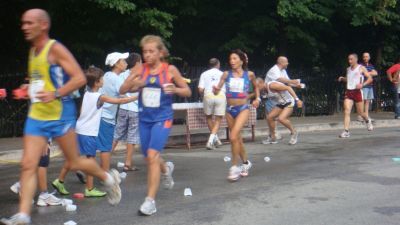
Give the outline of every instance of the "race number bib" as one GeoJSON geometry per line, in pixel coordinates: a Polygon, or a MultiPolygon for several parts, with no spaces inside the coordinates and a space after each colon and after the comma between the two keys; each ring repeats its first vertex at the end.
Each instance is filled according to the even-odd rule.
{"type": "Polygon", "coordinates": [[[41,99],[36,98],[36,95],[38,92],[43,90],[45,84],[43,80],[32,80],[29,86],[29,95],[32,103],[42,102],[39,100],[41,99]]]}
{"type": "Polygon", "coordinates": [[[145,107],[156,108],[160,107],[161,91],[161,89],[159,88],[154,88],[145,87],[142,91],[142,100],[143,104],[145,107]]]}
{"type": "Polygon", "coordinates": [[[242,78],[230,78],[229,87],[231,92],[243,93],[242,92],[244,91],[244,79],[242,78]]]}

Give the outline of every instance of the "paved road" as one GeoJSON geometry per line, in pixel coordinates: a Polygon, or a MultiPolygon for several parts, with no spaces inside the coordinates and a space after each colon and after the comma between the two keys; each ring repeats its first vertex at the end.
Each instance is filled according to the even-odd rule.
{"type": "MultiPolygon", "coordinates": [[[[142,217],[137,215],[137,211],[144,198],[146,181],[145,167],[141,157],[136,156],[135,161],[142,170],[130,173],[122,185],[123,197],[121,204],[115,207],[109,206],[105,199],[87,199],[77,202],[78,212],[68,213],[61,207],[35,208],[33,214],[34,224],[60,224],[71,219],[81,224],[118,224],[122,225],[135,224],[153,225],[158,224],[250,224],[291,225],[295,224],[316,225],[338,224],[363,225],[400,224],[400,163],[392,162],[392,157],[400,156],[400,144],[398,140],[400,129],[386,128],[368,132],[364,130],[352,130],[352,138],[344,140],[337,138],[338,131],[304,133],[300,135],[300,144],[291,147],[285,143],[267,146],[256,143],[245,143],[254,166],[248,178],[244,178],[235,183],[226,182],[226,176],[230,164],[223,162],[223,157],[230,154],[228,145],[216,151],[207,151],[200,149],[189,152],[179,149],[168,149],[164,157],[176,163],[175,179],[177,183],[172,191],[161,190],[157,200],[158,211],[156,215],[151,217],[142,217]],[[183,197],[184,187],[190,187],[193,192],[193,197],[183,197]],[[262,159],[268,155],[272,160],[267,163],[262,159]]],[[[13,214],[17,209],[17,196],[11,193],[8,188],[18,177],[17,173],[18,169],[17,165],[0,165],[0,216],[13,214]]],[[[74,193],[84,189],[71,173],[67,180],[67,187],[74,193]]],[[[62,162],[61,158],[56,158],[52,162],[49,177],[54,180],[62,162]]],[[[114,159],[113,164],[122,159],[123,155],[117,155],[114,159]]],[[[282,142],[289,141],[287,136],[282,142]]]]}

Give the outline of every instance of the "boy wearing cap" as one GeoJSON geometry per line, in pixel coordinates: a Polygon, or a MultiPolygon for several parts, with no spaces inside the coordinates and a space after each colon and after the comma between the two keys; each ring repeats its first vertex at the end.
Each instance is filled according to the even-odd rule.
{"type": "MultiPolygon", "coordinates": [[[[104,103],[103,108],[97,141],[96,143],[99,151],[101,152],[100,156],[102,164],[102,168],[107,171],[108,171],[110,167],[111,153],[113,140],[116,121],[116,117],[118,105],[108,103],[104,103]]],[[[106,72],[103,79],[104,83],[102,88],[100,89],[100,93],[107,96],[114,98],[118,98],[120,96],[119,93],[120,79],[119,75],[126,70],[127,64],[125,60],[129,55],[129,53],[121,53],[115,52],[107,55],[106,60],[104,64],[111,67],[111,71],[106,72]]]]}

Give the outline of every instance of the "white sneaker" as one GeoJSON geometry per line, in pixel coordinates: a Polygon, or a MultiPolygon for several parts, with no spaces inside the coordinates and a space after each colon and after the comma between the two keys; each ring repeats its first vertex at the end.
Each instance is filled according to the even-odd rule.
{"type": "Polygon", "coordinates": [[[108,202],[112,205],[115,205],[119,203],[121,199],[122,193],[121,195],[121,190],[119,184],[121,183],[120,176],[118,171],[114,169],[110,169],[109,173],[113,179],[114,182],[112,184],[108,184],[104,183],[106,188],[108,202]]]}
{"type": "Polygon", "coordinates": [[[222,146],[223,144],[217,136],[215,136],[214,141],[214,146],[217,147],[217,148],[222,146]]]}
{"type": "Polygon", "coordinates": [[[9,218],[2,218],[0,221],[0,223],[7,225],[26,225],[31,223],[31,221],[30,216],[19,213],[18,213],[9,218]]]}
{"type": "Polygon", "coordinates": [[[298,132],[296,131],[292,134],[291,135],[291,139],[290,137],[289,145],[295,145],[297,143],[298,139],[298,132]]]}
{"type": "Polygon", "coordinates": [[[215,146],[214,143],[210,142],[207,142],[206,147],[207,150],[215,150],[215,146]]]}
{"type": "Polygon", "coordinates": [[[249,175],[249,171],[252,166],[252,163],[248,160],[246,161],[249,163],[245,164],[242,164],[241,166],[241,170],[240,175],[243,177],[247,177],[249,175]]]}
{"type": "Polygon", "coordinates": [[[20,188],[20,182],[17,182],[13,184],[10,188],[10,190],[16,194],[19,194],[20,188]]]}
{"type": "Polygon", "coordinates": [[[140,207],[139,212],[143,215],[149,216],[157,212],[156,207],[155,200],[152,199],[148,197],[146,197],[145,200],[140,207]]]}
{"type": "Polygon", "coordinates": [[[63,201],[63,200],[58,198],[52,194],[50,193],[41,193],[38,198],[38,200],[36,204],[39,206],[53,206],[62,205],[63,201]]]}
{"type": "Polygon", "coordinates": [[[339,138],[349,138],[350,137],[350,133],[347,131],[343,131],[339,136],[339,138]]]}
{"type": "Polygon", "coordinates": [[[233,166],[229,169],[229,173],[227,179],[230,181],[236,181],[240,178],[241,174],[241,168],[235,165],[233,166]]]}
{"type": "Polygon", "coordinates": [[[278,132],[276,130],[275,134],[276,140],[282,140],[283,139],[282,135],[278,132]]]}
{"type": "Polygon", "coordinates": [[[276,139],[272,139],[271,136],[268,136],[268,138],[262,141],[262,144],[266,145],[273,144],[277,144],[278,143],[276,139]]]}
{"type": "Polygon", "coordinates": [[[373,125],[371,119],[369,119],[367,123],[367,129],[368,131],[372,131],[373,129],[373,125]]]}
{"type": "Polygon", "coordinates": [[[166,170],[167,170],[165,174],[162,174],[162,184],[165,189],[172,189],[174,185],[174,181],[172,176],[174,169],[174,164],[171,162],[166,162],[166,170]]]}

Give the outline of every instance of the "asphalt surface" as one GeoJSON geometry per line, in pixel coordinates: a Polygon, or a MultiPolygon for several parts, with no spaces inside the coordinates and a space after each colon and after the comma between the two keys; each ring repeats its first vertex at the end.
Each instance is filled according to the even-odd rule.
{"type": "MultiPolygon", "coordinates": [[[[137,211],[145,196],[146,190],[146,171],[143,158],[137,154],[133,160],[141,170],[137,172],[130,172],[122,184],[123,198],[120,204],[114,207],[107,204],[106,198],[75,200],[79,209],[75,212],[66,212],[62,206],[42,207],[35,206],[32,215],[33,224],[62,224],[70,219],[80,224],[119,224],[123,225],[136,224],[154,225],[159,224],[249,224],[291,225],[295,224],[314,225],[337,224],[361,225],[400,224],[400,162],[393,162],[392,157],[400,157],[399,128],[384,128],[369,132],[364,129],[352,130],[350,139],[338,139],[339,131],[300,133],[299,142],[296,146],[288,146],[289,137],[285,136],[281,143],[274,145],[262,145],[259,141],[245,144],[254,167],[250,171],[250,176],[231,184],[226,178],[230,164],[223,161],[224,156],[230,156],[230,146],[226,145],[215,151],[207,151],[203,149],[195,149],[189,152],[183,149],[167,149],[163,157],[175,163],[175,187],[171,190],[160,190],[157,200],[157,213],[150,217],[138,216],[137,211]],[[193,193],[190,198],[183,195],[185,187],[190,187],[193,193]],[[264,162],[265,155],[271,158],[270,162],[264,162]]],[[[8,187],[18,179],[18,164],[2,164],[0,168],[0,216],[8,216],[14,214],[18,207],[18,196],[12,193],[8,187]]],[[[79,183],[74,174],[70,174],[65,182],[71,193],[84,191],[84,186],[79,183]]],[[[52,159],[49,171],[49,182],[56,178],[63,161],[61,157],[52,159]]],[[[113,157],[113,165],[116,167],[118,161],[122,161],[123,153],[113,157]]]]}

